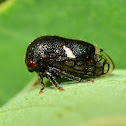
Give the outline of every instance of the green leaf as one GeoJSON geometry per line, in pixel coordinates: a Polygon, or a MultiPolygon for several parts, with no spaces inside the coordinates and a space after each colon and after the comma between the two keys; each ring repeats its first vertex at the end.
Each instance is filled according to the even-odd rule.
{"type": "Polygon", "coordinates": [[[38,36],[48,34],[48,35],[53,34],[71,38],[81,39],[92,43],[97,45],[103,49],[106,53],[110,55],[114,61],[117,68],[125,68],[126,58],[122,58],[125,56],[126,50],[125,51],[126,43],[125,28],[126,24],[125,19],[126,21],[126,16],[124,16],[126,11],[125,7],[126,1],[124,0],[119,0],[115,2],[114,0],[92,0],[88,1],[80,0],[53,0],[53,2],[49,0],[4,0],[0,5],[0,56],[1,60],[0,64],[1,68],[0,81],[0,105],[2,105],[6,102],[23,88],[31,79],[36,74],[29,74],[24,63],[24,57],[26,49],[29,43],[38,36]]]}
{"type": "Polygon", "coordinates": [[[60,92],[52,86],[45,89],[43,94],[39,94],[39,89],[40,91],[41,86],[39,85],[35,87],[33,85],[35,81],[34,80],[21,92],[8,103],[1,108],[0,113],[0,126],[16,126],[18,123],[18,126],[23,126],[28,125],[32,126],[37,125],[37,126],[42,125],[46,125],[50,126],[55,125],[55,126],[72,125],[79,126],[83,125],[87,126],[87,124],[90,126],[92,125],[97,126],[109,126],[107,125],[114,126],[119,126],[126,125],[126,111],[125,107],[126,103],[126,71],[122,70],[116,70],[113,74],[105,76],[95,79],[95,83],[83,83],[65,82],[60,85],[66,90],[64,92],[60,92]]]}

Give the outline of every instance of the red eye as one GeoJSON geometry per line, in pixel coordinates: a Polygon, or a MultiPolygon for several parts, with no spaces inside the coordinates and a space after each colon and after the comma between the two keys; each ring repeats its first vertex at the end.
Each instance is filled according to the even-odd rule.
{"type": "Polygon", "coordinates": [[[27,62],[27,67],[30,68],[35,68],[36,67],[36,63],[34,61],[30,60],[27,62]]]}

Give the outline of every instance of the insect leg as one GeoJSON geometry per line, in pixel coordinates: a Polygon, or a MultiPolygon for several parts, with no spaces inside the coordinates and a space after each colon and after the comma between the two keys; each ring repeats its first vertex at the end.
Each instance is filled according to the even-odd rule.
{"type": "Polygon", "coordinates": [[[40,80],[42,87],[43,88],[41,88],[39,93],[42,94],[43,92],[44,87],[45,89],[45,85],[44,85],[42,73],[40,71],[39,75],[41,80],[40,80]]]}
{"type": "Polygon", "coordinates": [[[62,70],[52,67],[50,67],[49,70],[57,74],[58,75],[62,76],[71,80],[74,80],[80,82],[85,82],[83,83],[87,82],[91,81],[89,82],[94,82],[94,80],[90,79],[88,79],[84,80],[78,77],[76,77],[74,76],[61,71],[62,70]]]}
{"type": "Polygon", "coordinates": [[[55,78],[53,77],[51,73],[46,71],[45,74],[47,78],[51,80],[51,81],[58,90],[63,91],[65,90],[61,87],[59,85],[55,78]]]}

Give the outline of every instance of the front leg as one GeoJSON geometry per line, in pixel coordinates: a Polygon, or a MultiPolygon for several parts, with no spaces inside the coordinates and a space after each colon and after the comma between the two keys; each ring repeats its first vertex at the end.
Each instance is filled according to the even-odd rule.
{"type": "Polygon", "coordinates": [[[65,90],[63,88],[59,86],[58,82],[56,80],[50,72],[47,71],[44,73],[47,78],[50,79],[50,80],[58,90],[63,91],[65,90]]]}
{"type": "Polygon", "coordinates": [[[43,88],[41,88],[39,93],[42,94],[45,87],[43,80],[43,76],[41,72],[39,74],[42,87],[43,88]]]}

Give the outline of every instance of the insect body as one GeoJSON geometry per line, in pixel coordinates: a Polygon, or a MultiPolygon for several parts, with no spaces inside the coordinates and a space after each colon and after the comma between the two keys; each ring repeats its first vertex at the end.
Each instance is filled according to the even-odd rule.
{"type": "Polygon", "coordinates": [[[41,80],[42,88],[40,91],[41,93],[45,86],[43,82],[43,77],[46,77],[51,80],[51,81],[56,87],[58,89],[61,91],[64,90],[62,87],[60,87],[56,80],[54,76],[56,75],[80,82],[84,82],[93,81],[92,79],[81,79],[84,78],[88,78],[95,77],[106,74],[107,73],[111,73],[115,67],[113,62],[109,56],[101,49],[96,46],[93,45],[84,41],[71,39],[61,37],[57,36],[42,36],[36,39],[28,46],[25,59],[25,62],[27,66],[29,71],[31,72],[36,71],[40,77],[41,80]]]}

